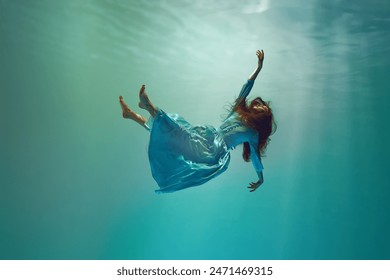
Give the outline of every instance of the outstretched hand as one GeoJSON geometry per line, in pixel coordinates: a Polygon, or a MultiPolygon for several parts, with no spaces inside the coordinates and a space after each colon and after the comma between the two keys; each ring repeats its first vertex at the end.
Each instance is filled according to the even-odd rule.
{"type": "Polygon", "coordinates": [[[261,184],[261,181],[260,180],[256,182],[251,182],[249,186],[247,188],[251,189],[250,192],[252,192],[256,190],[261,184]]]}
{"type": "Polygon", "coordinates": [[[262,67],[262,66],[264,59],[264,52],[263,50],[259,51],[261,50],[257,50],[256,54],[258,58],[258,66],[261,67],[262,67]]]}

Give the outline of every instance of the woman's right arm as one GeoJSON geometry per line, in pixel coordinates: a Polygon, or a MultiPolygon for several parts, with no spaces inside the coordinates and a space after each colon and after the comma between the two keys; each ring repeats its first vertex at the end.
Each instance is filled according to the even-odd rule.
{"type": "Polygon", "coordinates": [[[253,86],[254,82],[262,68],[263,63],[264,59],[264,54],[263,50],[261,51],[257,50],[256,54],[258,58],[258,66],[250,76],[247,81],[242,88],[239,95],[234,104],[232,111],[236,111],[239,107],[245,104],[246,98],[249,94],[253,86]]]}
{"type": "Polygon", "coordinates": [[[264,52],[263,50],[259,51],[259,49],[256,53],[256,54],[258,58],[258,65],[257,67],[251,75],[250,74],[249,80],[250,80],[254,81],[256,79],[262,68],[264,59],[264,52]]]}

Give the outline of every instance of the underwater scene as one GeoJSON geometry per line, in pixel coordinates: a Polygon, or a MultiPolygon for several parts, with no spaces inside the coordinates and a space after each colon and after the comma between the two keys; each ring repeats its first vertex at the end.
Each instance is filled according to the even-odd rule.
{"type": "Polygon", "coordinates": [[[118,0],[58,1],[0,0],[0,259],[87,259],[98,260],[123,259],[136,260],[193,259],[197,260],[234,259],[304,260],[331,259],[390,259],[390,113],[389,108],[390,86],[390,2],[386,0],[359,1],[247,0],[240,1],[204,0],[168,0],[154,1],[118,0]],[[241,145],[231,151],[230,164],[224,173],[201,185],[171,193],[157,194],[158,186],[151,173],[148,156],[149,132],[131,120],[123,118],[118,96],[123,96],[131,109],[147,118],[148,113],[138,107],[140,87],[144,84],[152,102],[166,112],[178,114],[192,124],[220,126],[245,82],[257,65],[256,50],[265,50],[264,65],[248,97],[270,101],[277,125],[262,161],[264,168],[264,183],[253,193],[246,187],[258,178],[252,164],[243,161],[241,145]]]}

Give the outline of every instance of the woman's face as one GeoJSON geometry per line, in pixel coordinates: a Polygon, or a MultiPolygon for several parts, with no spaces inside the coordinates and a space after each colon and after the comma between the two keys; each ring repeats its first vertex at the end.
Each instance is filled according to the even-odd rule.
{"type": "Polygon", "coordinates": [[[269,109],[267,105],[265,103],[261,98],[257,98],[253,100],[251,105],[252,109],[253,109],[259,112],[268,111],[269,109]]]}

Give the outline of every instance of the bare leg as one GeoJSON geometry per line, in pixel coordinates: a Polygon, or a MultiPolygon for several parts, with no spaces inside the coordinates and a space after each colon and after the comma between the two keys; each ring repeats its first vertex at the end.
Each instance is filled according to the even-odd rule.
{"type": "Polygon", "coordinates": [[[145,128],[147,128],[147,126],[145,124],[147,120],[146,119],[146,118],[138,114],[131,110],[128,106],[124,101],[122,96],[119,97],[120,104],[122,108],[122,114],[123,118],[131,119],[135,121],[139,124],[145,128]]]}
{"type": "Polygon", "coordinates": [[[145,90],[145,85],[142,85],[139,94],[140,103],[139,101],[139,107],[148,111],[152,117],[155,117],[157,113],[157,109],[156,108],[151,102],[145,90]]]}

